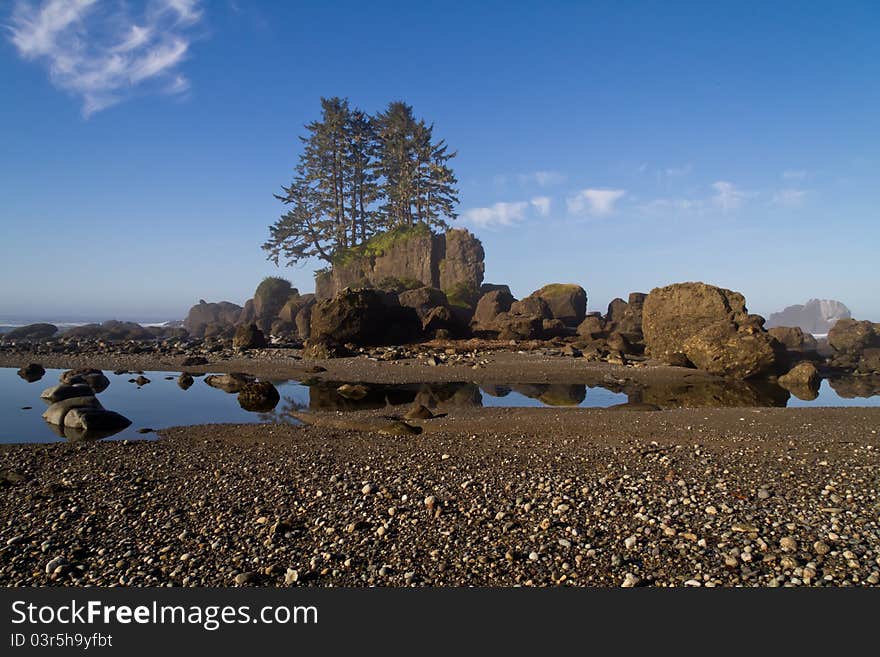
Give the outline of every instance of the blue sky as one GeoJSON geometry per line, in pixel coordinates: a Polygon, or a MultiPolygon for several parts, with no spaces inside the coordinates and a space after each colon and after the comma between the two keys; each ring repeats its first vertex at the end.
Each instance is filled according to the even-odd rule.
{"type": "Polygon", "coordinates": [[[744,292],[751,310],[764,314],[815,297],[841,299],[860,317],[880,320],[877,276],[880,194],[880,6],[875,2],[500,2],[462,3],[312,2],[44,0],[0,4],[0,137],[0,220],[3,230],[0,317],[179,319],[198,298],[244,302],[264,275],[282,274],[303,291],[313,290],[312,266],[277,270],[259,248],[282,207],[271,195],[290,180],[303,124],[317,117],[320,96],[341,95],[371,113],[395,98],[408,101],[460,155],[453,163],[461,184],[461,225],[472,229],[485,243],[487,282],[507,282],[518,296],[555,280],[578,282],[588,290],[590,308],[602,310],[611,298],[673,282],[700,279],[744,292]]]}

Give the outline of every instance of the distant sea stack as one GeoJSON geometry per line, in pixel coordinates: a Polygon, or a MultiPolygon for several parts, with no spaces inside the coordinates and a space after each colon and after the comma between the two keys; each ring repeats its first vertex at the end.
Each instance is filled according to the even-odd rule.
{"type": "Polygon", "coordinates": [[[803,331],[813,334],[827,334],[838,320],[851,318],[851,312],[842,302],[834,300],[827,300],[811,299],[805,304],[792,305],[779,312],[771,314],[766,323],[767,328],[783,326],[792,327],[800,327],[803,331]]]}

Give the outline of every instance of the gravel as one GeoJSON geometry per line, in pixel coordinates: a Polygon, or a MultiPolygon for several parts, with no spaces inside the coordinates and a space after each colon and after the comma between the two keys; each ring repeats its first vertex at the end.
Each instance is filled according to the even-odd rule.
{"type": "Polygon", "coordinates": [[[287,425],[214,425],[164,430],[156,441],[0,446],[0,585],[261,586],[448,586],[452,585],[601,586],[876,586],[880,580],[880,447],[876,434],[880,413],[877,409],[780,409],[762,412],[718,409],[666,411],[634,416],[610,412],[482,409],[478,416],[424,421],[438,427],[421,435],[405,437],[287,425]]]}

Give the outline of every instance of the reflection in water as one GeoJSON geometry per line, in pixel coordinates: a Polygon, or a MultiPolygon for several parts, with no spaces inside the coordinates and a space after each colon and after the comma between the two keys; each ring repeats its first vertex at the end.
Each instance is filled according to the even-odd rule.
{"type": "Polygon", "coordinates": [[[652,404],[662,408],[729,407],[786,407],[791,393],[779,386],[769,382],[723,381],[716,382],[702,382],[698,384],[654,384],[632,391],[629,396],[632,403],[652,404]]]}
{"type": "Polygon", "coordinates": [[[123,431],[125,427],[108,430],[89,430],[58,425],[46,422],[46,426],[56,435],[69,441],[74,442],[90,440],[99,440],[113,436],[123,431]]]}
{"type": "Polygon", "coordinates": [[[858,398],[865,398],[880,395],[880,375],[870,375],[868,376],[847,376],[827,380],[832,388],[840,397],[847,399],[858,398]]]}
{"type": "MultiPolygon", "coordinates": [[[[476,384],[467,382],[390,385],[348,382],[363,388],[363,397],[355,400],[337,392],[343,381],[272,381],[280,394],[278,405],[239,403],[236,396],[174,372],[146,372],[153,384],[139,388],[125,384],[127,374],[109,374],[111,385],[99,394],[102,405],[119,412],[133,421],[135,425],[118,433],[86,431],[48,425],[40,418],[39,387],[25,382],[15,368],[0,368],[0,442],[43,442],[57,437],[70,440],[101,439],[115,434],[119,438],[143,438],[138,429],[210,423],[297,422],[290,413],[303,410],[328,411],[380,410],[396,406],[395,414],[403,415],[417,404],[441,413],[460,408],[502,407],[615,407],[643,410],[694,407],[880,406],[880,376],[849,376],[824,381],[818,394],[813,390],[793,390],[795,396],[777,385],[766,382],[736,382],[726,381],[639,386],[631,382],[602,380],[586,384],[476,384]]],[[[60,369],[45,372],[49,379],[56,379],[63,373],[60,369]]]]}

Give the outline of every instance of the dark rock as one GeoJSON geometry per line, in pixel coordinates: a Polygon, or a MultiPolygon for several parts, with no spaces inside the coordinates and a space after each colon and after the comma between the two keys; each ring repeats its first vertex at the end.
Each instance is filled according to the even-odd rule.
{"type": "Polygon", "coordinates": [[[18,340],[29,341],[36,341],[48,339],[54,336],[58,331],[57,326],[47,323],[37,323],[15,328],[4,334],[0,335],[0,340],[7,341],[14,341],[18,340]]]}
{"type": "Polygon", "coordinates": [[[61,384],[46,389],[41,394],[41,398],[54,403],[66,399],[76,397],[84,397],[93,396],[94,392],[90,386],[83,384],[77,384],[71,385],[61,384]]]}
{"type": "Polygon", "coordinates": [[[810,334],[805,332],[799,327],[776,326],[772,328],[768,329],[768,334],[778,340],[787,350],[795,352],[815,352],[817,348],[817,340],[810,334]]]}
{"type": "Polygon", "coordinates": [[[604,319],[596,313],[587,315],[583,321],[577,326],[577,334],[585,338],[594,338],[604,335],[604,319]]]}
{"type": "Polygon", "coordinates": [[[498,333],[498,338],[502,340],[528,340],[541,338],[543,334],[543,320],[541,317],[529,315],[514,315],[510,313],[504,312],[496,316],[492,324],[493,330],[498,333]]]}
{"type": "Polygon", "coordinates": [[[106,389],[110,384],[109,379],[105,376],[101,370],[93,368],[78,368],[72,370],[66,371],[61,374],[60,379],[60,383],[69,385],[76,384],[85,384],[92,388],[94,392],[99,393],[106,389]]]}
{"type": "Polygon", "coordinates": [[[257,349],[267,347],[267,342],[261,329],[255,324],[248,324],[237,327],[233,339],[233,348],[240,349],[257,349]]]}
{"type": "Polygon", "coordinates": [[[568,326],[577,326],[585,319],[587,300],[587,295],[583,288],[574,284],[560,284],[556,283],[545,286],[529,295],[542,299],[546,304],[550,312],[549,318],[558,319],[568,326]]]}
{"type": "Polygon", "coordinates": [[[87,408],[102,409],[103,407],[95,396],[82,396],[69,398],[53,403],[46,409],[42,415],[43,419],[51,424],[58,425],[63,425],[66,414],[71,410],[75,408],[87,408]]]}
{"type": "Polygon", "coordinates": [[[118,431],[131,425],[131,421],[118,413],[106,410],[93,408],[75,408],[69,410],[64,417],[64,427],[86,431],[118,431]]]}
{"type": "Polygon", "coordinates": [[[180,365],[185,367],[190,366],[196,366],[208,364],[208,359],[203,356],[189,356],[184,358],[180,365]]]}
{"type": "Polygon", "coordinates": [[[421,323],[415,309],[399,306],[396,296],[369,289],[353,289],[347,288],[334,298],[318,302],[312,309],[310,343],[331,345],[351,343],[360,346],[368,346],[409,343],[421,336],[421,323]]]}
{"type": "Polygon", "coordinates": [[[255,377],[242,373],[228,373],[226,374],[210,375],[204,378],[205,383],[212,387],[217,388],[230,393],[239,393],[244,387],[244,386],[255,381],[255,377]]]}
{"type": "Polygon", "coordinates": [[[553,319],[553,315],[547,303],[540,297],[532,295],[518,301],[513,302],[510,307],[509,313],[519,315],[533,315],[545,319],[553,319]]]}
{"type": "Polygon", "coordinates": [[[193,378],[190,374],[186,373],[181,373],[177,380],[177,384],[181,389],[186,390],[192,386],[194,382],[193,378]]]}
{"type": "Polygon", "coordinates": [[[268,412],[274,409],[280,400],[280,396],[277,389],[272,383],[265,381],[258,381],[260,382],[247,383],[242,387],[238,394],[238,402],[243,409],[254,412],[268,412]]]}
{"type": "Polygon", "coordinates": [[[821,380],[818,370],[812,363],[804,361],[797,364],[788,372],[778,378],[778,384],[791,392],[800,399],[809,401],[817,398],[821,380]]]}
{"type": "Polygon", "coordinates": [[[99,324],[89,324],[71,328],[63,333],[63,338],[77,338],[96,339],[108,341],[143,340],[152,340],[156,338],[150,330],[136,323],[110,320],[99,324]]]}
{"type": "Polygon", "coordinates": [[[404,291],[397,295],[399,303],[402,307],[412,308],[418,316],[420,321],[424,323],[429,313],[435,308],[448,308],[448,301],[446,295],[439,289],[428,287],[421,287],[415,289],[404,291]]]}
{"type": "Polygon", "coordinates": [[[499,314],[509,312],[515,300],[507,289],[497,289],[488,292],[481,297],[478,302],[471,323],[471,329],[475,332],[479,332],[496,331],[495,324],[495,319],[499,314]]]}
{"type": "Polygon", "coordinates": [[[242,307],[230,302],[206,303],[202,301],[197,305],[192,307],[184,321],[184,327],[193,337],[203,337],[207,327],[212,326],[215,332],[221,327],[232,327],[237,323],[243,309],[242,307]]]}
{"type": "Polygon", "coordinates": [[[29,383],[39,381],[45,374],[45,370],[40,364],[32,363],[17,370],[17,375],[29,383]]]}

